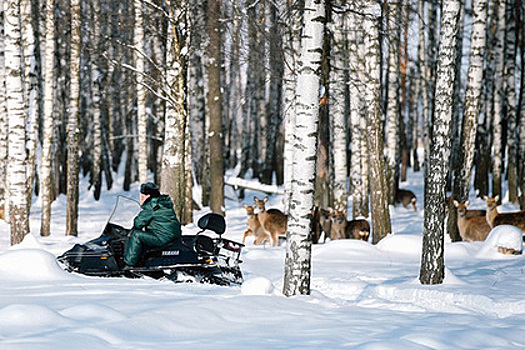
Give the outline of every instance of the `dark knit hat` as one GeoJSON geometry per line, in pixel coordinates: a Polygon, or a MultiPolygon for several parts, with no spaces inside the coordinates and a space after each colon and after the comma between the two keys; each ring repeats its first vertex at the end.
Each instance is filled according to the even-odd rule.
{"type": "Polygon", "coordinates": [[[140,189],[140,193],[144,194],[145,195],[149,195],[152,197],[156,197],[160,196],[160,192],[158,186],[155,184],[151,182],[149,182],[141,185],[140,189]]]}

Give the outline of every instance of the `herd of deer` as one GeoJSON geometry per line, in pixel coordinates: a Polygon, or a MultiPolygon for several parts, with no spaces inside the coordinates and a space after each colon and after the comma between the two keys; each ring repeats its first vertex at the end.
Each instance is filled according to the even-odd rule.
{"type": "MultiPolygon", "coordinates": [[[[487,210],[468,210],[469,200],[463,203],[453,200],[458,213],[457,222],[460,235],[463,241],[484,241],[493,227],[500,225],[512,225],[521,229],[525,237],[525,211],[505,213],[499,213],[497,209],[499,197],[491,198],[485,196],[484,198],[487,203],[487,210]]],[[[314,205],[312,216],[312,242],[317,244],[324,234],[324,239],[355,239],[368,241],[370,234],[370,225],[366,219],[347,220],[346,211],[335,210],[331,208],[324,209],[314,205]]],[[[261,199],[254,197],[254,206],[244,205],[247,216],[247,229],[243,235],[243,244],[247,236],[254,234],[254,245],[262,245],[267,242],[274,246],[279,245],[279,240],[284,238],[286,234],[287,215],[277,209],[266,209],[266,204],[268,197],[261,199]]],[[[410,190],[397,190],[395,202],[401,204],[408,209],[410,205],[416,211],[416,196],[410,190]]]]}
{"type": "Polygon", "coordinates": [[[517,227],[522,230],[525,236],[525,211],[501,213],[497,211],[499,196],[492,198],[485,196],[484,199],[487,203],[487,210],[467,210],[470,201],[462,203],[455,201],[453,202],[457,209],[458,215],[458,227],[460,235],[463,241],[484,241],[490,232],[492,228],[501,225],[512,225],[517,227]]]}

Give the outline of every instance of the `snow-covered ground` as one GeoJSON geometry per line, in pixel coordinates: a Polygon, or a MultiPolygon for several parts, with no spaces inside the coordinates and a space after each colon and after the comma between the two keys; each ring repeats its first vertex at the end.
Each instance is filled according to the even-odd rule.
{"type": "MultiPolygon", "coordinates": [[[[460,243],[447,242],[445,247],[446,277],[444,285],[422,286],[418,281],[423,215],[421,174],[412,174],[402,187],[412,189],[418,197],[418,212],[399,207],[391,208],[393,234],[374,246],[363,241],[345,240],[328,242],[313,246],[312,292],[310,296],[285,297],[281,294],[285,247],[254,246],[250,237],[243,254],[245,282],[240,288],[195,284],[175,284],[166,280],[110,278],[96,278],[66,273],[54,258],[71,247],[99,235],[118,194],[138,197],[136,184],[130,193],[121,193],[116,189],[104,194],[99,202],[94,201],[85,184],[81,190],[79,237],[65,237],[65,197],[60,197],[53,205],[52,236],[44,238],[39,236],[39,202],[35,202],[31,222],[32,233],[19,246],[9,247],[9,228],[3,221],[0,225],[0,350],[75,349],[336,349],[512,349],[525,348],[525,259],[522,255],[514,256],[498,254],[496,246],[502,242],[521,247],[521,238],[512,227],[498,229],[486,242],[460,243]]],[[[265,196],[255,191],[247,191],[245,201],[227,200],[227,237],[240,241],[245,230],[244,203],[251,204],[254,195],[265,196]]],[[[270,196],[269,207],[280,207],[280,195],[270,196]]],[[[484,208],[484,201],[471,197],[471,208],[484,208]]],[[[184,233],[196,232],[195,224],[183,228],[184,233]]],[[[500,210],[512,210],[516,207],[505,205],[500,210]]],[[[235,199],[235,193],[230,189],[227,196],[235,199]]],[[[196,213],[196,221],[205,211],[196,213]]]]}

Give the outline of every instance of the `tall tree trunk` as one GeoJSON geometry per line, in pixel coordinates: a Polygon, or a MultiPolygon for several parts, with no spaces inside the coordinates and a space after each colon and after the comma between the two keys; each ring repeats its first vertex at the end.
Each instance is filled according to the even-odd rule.
{"type": "Polygon", "coordinates": [[[81,38],[81,7],[80,0],[71,0],[71,63],[70,67],[71,77],[70,85],[71,97],[67,128],[67,148],[68,152],[67,159],[67,198],[66,221],[66,235],[78,236],[78,212],[79,190],[79,125],[80,79],[80,60],[81,38]]]}
{"type": "Polygon", "coordinates": [[[148,149],[146,103],[146,87],[144,86],[145,66],[144,52],[145,44],[143,9],[141,0],[134,0],[135,30],[133,37],[134,41],[136,73],[137,112],[138,164],[138,172],[140,184],[148,181],[148,166],[147,162],[149,153],[148,149]]]}
{"type": "Polygon", "coordinates": [[[45,47],[45,58],[44,113],[44,117],[42,135],[42,149],[41,182],[40,189],[42,206],[41,223],[41,228],[40,232],[41,236],[50,236],[51,204],[54,198],[51,167],[52,163],[52,146],[54,130],[54,102],[53,98],[54,94],[54,76],[55,34],[55,0],[48,0],[46,3],[46,24],[45,47]]]}
{"type": "MultiPolygon", "coordinates": [[[[6,100],[6,84],[5,47],[4,22],[4,10],[3,3],[0,7],[0,203],[5,205],[4,206],[5,213],[8,213],[6,204],[8,199],[7,172],[7,158],[8,146],[7,142],[8,134],[8,120],[6,100]]],[[[7,214],[4,218],[8,218],[7,214]]]]}
{"type": "Polygon", "coordinates": [[[93,146],[92,153],[93,157],[92,161],[91,180],[91,185],[94,186],[94,199],[97,200],[100,198],[101,190],[101,179],[102,149],[102,136],[101,113],[101,102],[102,74],[99,65],[99,54],[100,28],[101,24],[100,17],[100,4],[96,2],[92,2],[92,13],[94,26],[91,43],[93,43],[92,66],[91,74],[92,92],[92,107],[91,105],[93,120],[93,146]]]}
{"type": "Polygon", "coordinates": [[[347,211],[348,204],[347,175],[347,130],[345,109],[346,77],[346,68],[344,57],[347,52],[345,32],[346,26],[344,13],[338,13],[342,8],[343,2],[333,3],[332,17],[333,29],[333,43],[331,47],[330,78],[331,83],[330,85],[331,109],[329,114],[330,120],[330,129],[332,134],[333,168],[334,179],[333,184],[334,208],[341,211],[347,211]]]}
{"type": "Polygon", "coordinates": [[[507,133],[508,157],[507,168],[507,173],[509,197],[509,202],[518,203],[517,162],[518,162],[517,145],[519,138],[516,110],[517,105],[515,76],[516,56],[516,20],[515,16],[516,8],[515,0],[508,0],[507,9],[506,42],[505,55],[506,75],[507,75],[505,84],[506,88],[505,95],[507,98],[507,118],[508,122],[507,133]]]}
{"type": "Polygon", "coordinates": [[[441,284],[444,279],[444,241],[445,193],[446,180],[450,164],[451,134],[451,124],[453,112],[453,95],[455,75],[457,31],[460,7],[460,0],[450,0],[443,3],[440,38],[439,56],[437,74],[435,102],[435,116],[433,124],[430,160],[427,175],[425,179],[425,210],[421,265],[419,280],[423,284],[441,284]]]}
{"type": "Polygon", "coordinates": [[[320,66],[324,27],[325,8],[324,1],[306,0],[304,11],[305,20],[301,43],[300,63],[296,94],[297,98],[295,135],[297,144],[302,146],[296,148],[294,153],[293,176],[291,206],[287,224],[287,245],[283,291],[286,296],[310,293],[311,255],[311,221],[314,202],[315,172],[315,160],[317,152],[317,143],[320,78],[318,74],[320,66]]]}
{"type": "MultiPolygon", "coordinates": [[[[424,148],[424,170],[426,172],[429,149],[429,124],[430,116],[429,79],[428,60],[426,56],[425,31],[425,0],[418,0],[418,7],[419,30],[418,53],[418,72],[419,76],[418,83],[418,98],[421,99],[421,112],[422,114],[421,119],[422,121],[421,126],[422,134],[421,132],[424,148]]],[[[415,151],[417,153],[417,146],[415,151]]]]}
{"type": "Polygon", "coordinates": [[[370,183],[373,241],[374,245],[391,232],[391,225],[388,204],[388,197],[387,193],[384,189],[388,188],[385,172],[386,165],[383,155],[383,131],[381,117],[379,57],[378,42],[379,35],[378,30],[378,19],[380,15],[380,7],[371,0],[366,0],[365,12],[369,14],[363,21],[362,28],[364,35],[364,66],[361,68],[363,76],[367,76],[364,82],[365,88],[365,93],[364,102],[366,107],[367,129],[367,143],[369,162],[369,173],[370,183]]]}
{"type": "MultiPolygon", "coordinates": [[[[181,40],[183,35],[180,31],[177,25],[170,23],[168,27],[167,58],[166,57],[167,69],[166,74],[167,80],[166,85],[167,89],[168,101],[166,108],[164,143],[161,178],[161,191],[170,195],[174,204],[174,208],[178,218],[181,220],[184,216],[186,188],[185,171],[186,114],[184,102],[185,97],[184,58],[181,52],[182,44],[181,40]]],[[[170,6],[170,19],[175,23],[180,14],[184,9],[177,7],[173,2],[170,6]]]]}
{"type": "Polygon", "coordinates": [[[521,52],[521,60],[522,64],[521,69],[520,90],[519,129],[519,134],[520,136],[518,148],[519,149],[518,156],[518,171],[519,185],[521,194],[519,200],[521,210],[525,210],[525,68],[523,64],[525,61],[525,36],[524,32],[525,24],[525,1],[521,0],[521,5],[520,10],[521,16],[520,27],[519,25],[521,36],[520,40],[521,52]]]}
{"type": "Polygon", "coordinates": [[[399,139],[400,101],[399,88],[400,88],[399,73],[399,42],[400,33],[399,29],[400,11],[400,6],[395,2],[389,2],[387,11],[389,52],[388,59],[388,81],[387,112],[387,134],[386,143],[387,149],[386,154],[387,162],[386,167],[387,171],[388,199],[389,204],[393,205],[398,185],[399,167],[398,168],[399,139]]]}
{"type": "Polygon", "coordinates": [[[302,27],[302,18],[304,3],[302,0],[296,0],[288,4],[288,10],[289,18],[287,22],[291,24],[286,29],[284,45],[285,62],[284,67],[284,122],[285,126],[284,157],[284,196],[283,200],[285,213],[289,213],[292,190],[293,168],[293,157],[295,146],[295,137],[294,139],[296,114],[295,94],[297,77],[297,61],[300,44],[300,31],[302,27]]]}
{"type": "Polygon", "coordinates": [[[498,196],[502,199],[502,182],[503,160],[503,125],[505,104],[504,103],[504,65],[505,29],[505,18],[506,12],[505,10],[506,0],[498,0],[499,7],[497,11],[498,15],[496,37],[496,45],[494,48],[494,59],[496,63],[496,68],[494,78],[494,86],[495,90],[494,101],[494,117],[492,126],[493,130],[493,145],[492,168],[492,197],[498,196]]]}
{"type": "Polygon", "coordinates": [[[29,231],[29,214],[27,204],[27,200],[26,151],[26,142],[25,127],[26,117],[24,101],[22,59],[20,41],[21,34],[20,29],[20,10],[18,1],[9,0],[4,2],[5,30],[5,49],[6,63],[6,82],[8,125],[9,134],[8,139],[8,155],[9,209],[11,240],[11,246],[20,243],[29,231]]]}
{"type": "MultiPolygon", "coordinates": [[[[471,35],[470,63],[469,65],[467,85],[465,97],[465,110],[462,124],[461,137],[461,141],[458,150],[452,197],[453,199],[463,203],[468,200],[471,181],[472,170],[474,159],[476,135],[478,125],[478,115],[480,110],[481,100],[483,72],[483,62],[485,54],[486,40],[487,6],[487,0],[475,0],[473,3],[473,19],[471,35]]],[[[450,236],[453,241],[460,240],[457,224],[457,212],[452,200],[449,205],[448,231],[450,236]]]]}
{"type": "Polygon", "coordinates": [[[220,70],[221,44],[220,40],[221,0],[207,0],[208,8],[208,27],[209,43],[208,47],[209,61],[208,66],[209,82],[209,86],[207,102],[209,106],[210,121],[209,138],[210,152],[211,186],[210,209],[214,212],[224,215],[225,210],[224,205],[224,165],[223,146],[222,123],[222,113],[221,109],[222,103],[220,77],[220,70]]]}
{"type": "Polygon", "coordinates": [[[270,67],[269,105],[267,131],[267,146],[266,155],[262,177],[262,183],[271,184],[276,163],[276,148],[278,132],[282,119],[281,115],[282,95],[282,67],[281,46],[280,34],[278,25],[279,19],[278,12],[275,4],[268,4],[270,17],[270,41],[269,43],[270,67]]]}

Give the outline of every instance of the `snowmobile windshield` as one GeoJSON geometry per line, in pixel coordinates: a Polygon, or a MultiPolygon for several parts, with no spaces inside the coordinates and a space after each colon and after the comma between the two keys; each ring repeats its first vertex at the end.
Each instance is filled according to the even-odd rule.
{"type": "Polygon", "coordinates": [[[131,229],[133,226],[133,220],[136,215],[141,211],[140,203],[134,199],[129,197],[119,195],[112,211],[108,220],[108,224],[109,223],[120,226],[127,229],[131,229]]]}

